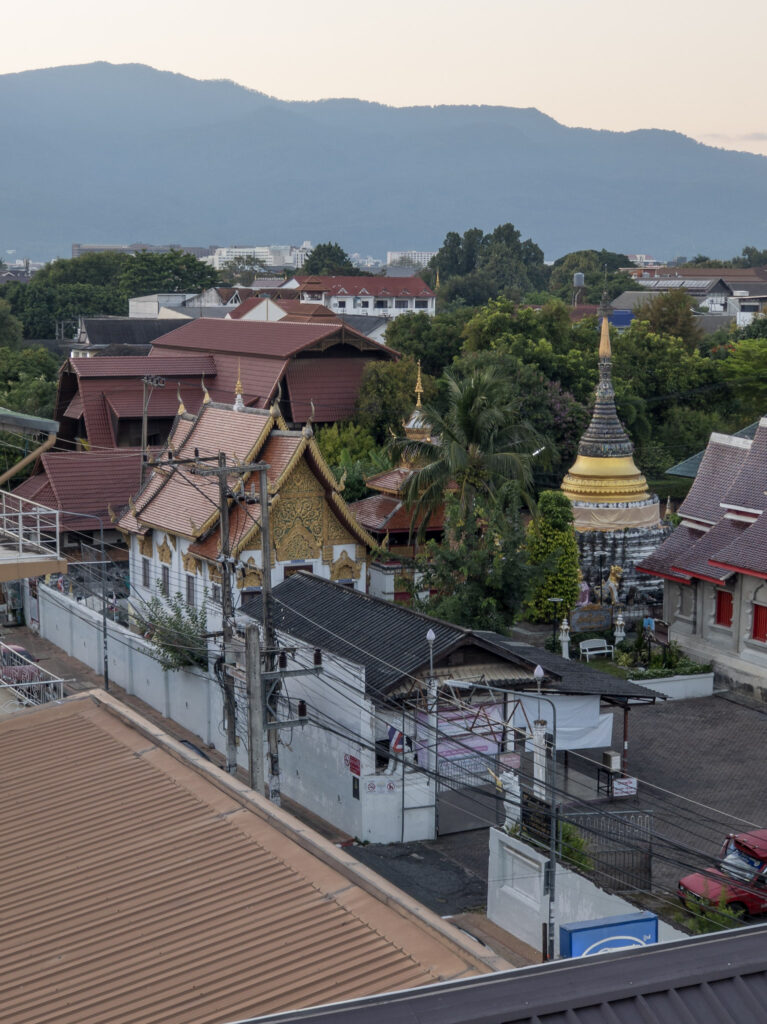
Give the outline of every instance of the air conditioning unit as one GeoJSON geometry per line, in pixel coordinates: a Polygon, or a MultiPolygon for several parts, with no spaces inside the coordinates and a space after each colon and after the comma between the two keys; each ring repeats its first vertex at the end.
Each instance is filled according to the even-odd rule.
{"type": "Polygon", "coordinates": [[[603,753],[603,766],[612,772],[617,772],[621,770],[621,756],[619,752],[614,750],[605,750],[603,753]]]}

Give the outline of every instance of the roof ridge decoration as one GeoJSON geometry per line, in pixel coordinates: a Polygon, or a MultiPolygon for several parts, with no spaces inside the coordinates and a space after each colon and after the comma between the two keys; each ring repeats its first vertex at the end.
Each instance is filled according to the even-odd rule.
{"type": "Polygon", "coordinates": [[[238,358],[238,375],[235,387],[235,399],[233,407],[234,411],[243,411],[245,407],[242,395],[243,395],[243,390],[241,378],[241,359],[238,358]]]}

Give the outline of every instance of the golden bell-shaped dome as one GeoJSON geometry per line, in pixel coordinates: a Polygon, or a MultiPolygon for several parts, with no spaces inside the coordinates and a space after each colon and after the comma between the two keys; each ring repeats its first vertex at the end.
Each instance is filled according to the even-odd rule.
{"type": "Polygon", "coordinates": [[[650,495],[645,477],[641,474],[633,459],[633,445],[617,415],[611,376],[611,348],[608,321],[603,317],[599,350],[599,381],[597,388],[595,405],[591,421],[579,444],[578,455],[575,462],[565,477],[561,488],[572,502],[595,504],[618,504],[650,501],[650,495]]]}

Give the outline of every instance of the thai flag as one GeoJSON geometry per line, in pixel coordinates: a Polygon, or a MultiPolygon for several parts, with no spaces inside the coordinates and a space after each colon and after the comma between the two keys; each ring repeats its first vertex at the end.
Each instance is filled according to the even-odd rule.
{"type": "Polygon", "coordinates": [[[389,744],[390,751],[396,753],[404,753],[404,736],[402,732],[398,730],[393,726],[389,726],[388,730],[389,744]]]}

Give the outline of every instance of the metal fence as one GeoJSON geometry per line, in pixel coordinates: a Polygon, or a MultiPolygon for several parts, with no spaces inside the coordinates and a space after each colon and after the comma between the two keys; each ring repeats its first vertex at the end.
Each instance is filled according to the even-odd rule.
{"type": "Polygon", "coordinates": [[[638,891],[650,891],[652,886],[653,811],[612,810],[607,813],[601,811],[581,812],[566,811],[561,819],[575,826],[585,841],[588,857],[592,865],[589,876],[608,892],[629,894],[638,891]]]}
{"type": "Polygon", "coordinates": [[[5,491],[0,491],[0,541],[16,549],[20,554],[31,549],[39,553],[55,552],[56,558],[60,555],[59,542],[59,512],[32,501],[5,491]]]}

